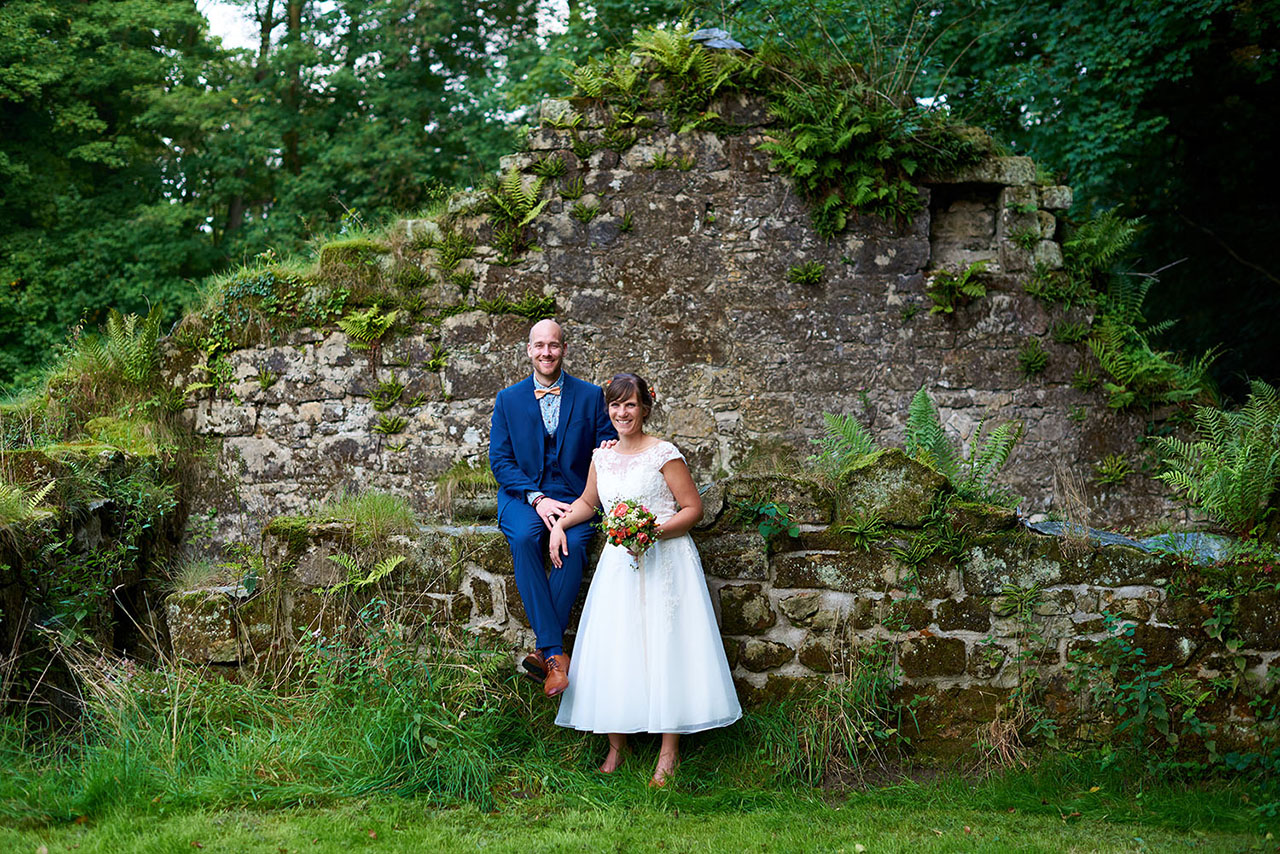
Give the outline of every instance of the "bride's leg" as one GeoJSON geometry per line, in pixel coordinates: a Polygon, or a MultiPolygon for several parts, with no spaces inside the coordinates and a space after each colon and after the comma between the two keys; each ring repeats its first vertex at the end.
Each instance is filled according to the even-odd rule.
{"type": "Polygon", "coordinates": [[[659,757],[650,785],[659,787],[663,786],[670,780],[679,764],[679,733],[663,733],[659,757]]]}
{"type": "Polygon", "coordinates": [[[609,744],[609,750],[604,761],[598,770],[602,773],[613,773],[620,766],[627,751],[627,739],[625,734],[609,733],[607,736],[609,744]]]}

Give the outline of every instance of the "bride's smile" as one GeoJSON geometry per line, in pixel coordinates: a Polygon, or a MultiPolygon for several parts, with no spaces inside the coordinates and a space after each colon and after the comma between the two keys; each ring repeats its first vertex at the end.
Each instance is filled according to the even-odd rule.
{"type": "Polygon", "coordinates": [[[634,436],[640,434],[643,429],[643,408],[634,393],[624,400],[611,401],[608,405],[608,415],[619,435],[620,439],[627,436],[634,436]]]}

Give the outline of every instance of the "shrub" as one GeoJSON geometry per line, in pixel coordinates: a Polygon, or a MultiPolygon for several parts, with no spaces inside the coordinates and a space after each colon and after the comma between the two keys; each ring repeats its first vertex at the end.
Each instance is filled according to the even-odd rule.
{"type": "Polygon", "coordinates": [[[1156,447],[1163,457],[1162,470],[1156,477],[1169,485],[1192,509],[1206,514],[1223,527],[1238,534],[1247,534],[1275,518],[1277,486],[1280,482],[1280,396],[1275,388],[1262,381],[1253,381],[1246,405],[1237,411],[1226,411],[1207,406],[1197,406],[1193,412],[1197,439],[1188,442],[1175,437],[1159,438],[1156,447]]]}

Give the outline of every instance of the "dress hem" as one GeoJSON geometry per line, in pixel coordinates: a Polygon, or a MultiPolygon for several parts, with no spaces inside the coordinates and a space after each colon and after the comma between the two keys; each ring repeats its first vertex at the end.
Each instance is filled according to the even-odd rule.
{"type": "Polygon", "coordinates": [[[688,725],[673,729],[656,729],[642,728],[620,729],[600,729],[587,725],[578,725],[567,722],[554,722],[557,726],[573,729],[577,731],[598,734],[637,734],[641,733],[662,734],[692,734],[731,725],[742,718],[740,713],[734,716],[709,722],[688,725]]]}

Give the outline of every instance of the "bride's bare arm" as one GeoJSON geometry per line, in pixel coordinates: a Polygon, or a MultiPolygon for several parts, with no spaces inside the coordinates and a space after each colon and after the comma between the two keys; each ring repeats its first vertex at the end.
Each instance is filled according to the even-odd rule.
{"type": "Polygon", "coordinates": [[[561,567],[563,556],[569,554],[565,529],[572,527],[593,517],[599,502],[596,480],[596,470],[594,462],[590,466],[584,492],[570,506],[568,511],[557,520],[550,533],[549,550],[553,566],[561,567]]]}
{"type": "Polygon", "coordinates": [[[681,459],[672,459],[665,464],[661,470],[665,480],[680,508],[678,512],[660,526],[659,539],[668,539],[680,536],[688,532],[701,519],[703,512],[702,500],[686,463],[681,459]]]}

